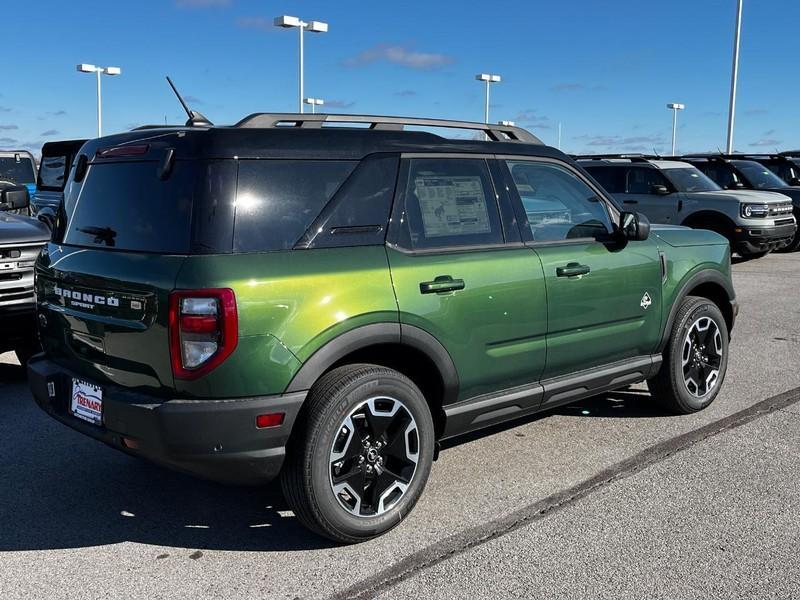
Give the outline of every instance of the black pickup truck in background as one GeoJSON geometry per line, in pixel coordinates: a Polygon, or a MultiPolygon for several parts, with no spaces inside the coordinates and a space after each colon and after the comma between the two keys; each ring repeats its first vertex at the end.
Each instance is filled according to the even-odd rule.
{"type": "Polygon", "coordinates": [[[1,182],[0,187],[0,352],[15,351],[20,362],[24,365],[30,356],[38,350],[38,342],[35,319],[34,276],[34,263],[40,251],[51,237],[50,229],[43,221],[16,213],[29,207],[30,197],[27,186],[1,182]]]}

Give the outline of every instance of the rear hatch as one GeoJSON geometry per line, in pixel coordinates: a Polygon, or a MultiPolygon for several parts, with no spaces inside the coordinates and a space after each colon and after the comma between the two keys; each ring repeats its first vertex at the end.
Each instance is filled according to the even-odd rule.
{"type": "MultiPolygon", "coordinates": [[[[186,256],[197,251],[193,237],[193,219],[206,215],[202,208],[208,196],[210,161],[176,160],[174,151],[166,166],[164,143],[124,143],[109,150],[97,144],[109,144],[109,137],[87,144],[73,167],[53,241],[37,261],[37,297],[41,314],[40,327],[44,348],[49,357],[77,376],[99,383],[109,383],[166,397],[173,386],[169,342],[169,297],[186,256]]],[[[217,182],[225,179],[217,166],[213,174],[217,182]]],[[[215,249],[198,241],[202,251],[215,249]]],[[[227,177],[234,186],[236,178],[227,177]]]]}

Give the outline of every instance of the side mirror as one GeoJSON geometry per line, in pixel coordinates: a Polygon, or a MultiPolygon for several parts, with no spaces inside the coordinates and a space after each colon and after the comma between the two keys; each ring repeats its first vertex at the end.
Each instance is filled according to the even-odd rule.
{"type": "Polygon", "coordinates": [[[725,189],[731,190],[735,190],[742,189],[745,187],[743,183],[739,182],[731,182],[725,186],[725,189]]]}
{"type": "Polygon", "coordinates": [[[52,207],[44,207],[37,212],[36,217],[39,221],[43,222],[49,228],[51,232],[55,229],[56,220],[57,218],[56,213],[52,207]]]}
{"type": "Polygon", "coordinates": [[[788,185],[793,186],[800,186],[800,178],[798,178],[794,177],[796,178],[791,178],[788,183],[788,185]]]}
{"type": "Polygon", "coordinates": [[[30,195],[26,186],[15,186],[6,187],[5,189],[0,190],[0,211],[6,211],[18,209],[26,209],[30,204],[30,195]]]}
{"type": "Polygon", "coordinates": [[[620,216],[620,221],[619,228],[624,238],[630,241],[643,241],[648,239],[650,231],[650,223],[646,216],[640,213],[626,212],[622,212],[620,216]]]}
{"type": "Polygon", "coordinates": [[[661,184],[657,184],[650,187],[650,193],[657,195],[667,195],[671,193],[667,186],[661,184]]]}

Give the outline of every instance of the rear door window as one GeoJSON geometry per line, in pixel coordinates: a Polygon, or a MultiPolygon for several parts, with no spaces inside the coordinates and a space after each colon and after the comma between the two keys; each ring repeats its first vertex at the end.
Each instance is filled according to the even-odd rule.
{"type": "Polygon", "coordinates": [[[357,161],[317,160],[271,160],[241,160],[239,167],[234,234],[234,252],[255,252],[292,249],[357,165],[357,161]]]}
{"type": "Polygon", "coordinates": [[[625,179],[626,169],[618,167],[596,166],[585,166],[586,171],[608,192],[612,194],[616,194],[625,193],[625,179]]]}
{"type": "Polygon", "coordinates": [[[404,204],[404,225],[401,231],[400,245],[410,249],[443,248],[504,244],[503,231],[493,184],[485,159],[435,158],[409,159],[405,185],[404,204]]]}

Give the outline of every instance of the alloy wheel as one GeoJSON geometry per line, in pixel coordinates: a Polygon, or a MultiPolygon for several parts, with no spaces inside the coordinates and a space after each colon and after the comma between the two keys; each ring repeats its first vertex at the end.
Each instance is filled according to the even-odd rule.
{"type": "Polygon", "coordinates": [[[419,438],[417,424],[412,414],[400,400],[386,396],[379,396],[368,399],[351,410],[341,423],[332,444],[329,459],[329,477],[331,488],[339,504],[351,514],[360,517],[374,517],[385,513],[397,504],[406,492],[414,476],[419,458],[419,438]]]}
{"type": "Polygon", "coordinates": [[[704,398],[718,383],[720,367],[722,362],[722,337],[718,326],[714,320],[708,317],[700,317],[690,327],[684,340],[682,351],[682,369],[685,386],[689,393],[698,398],[704,398]]]}

